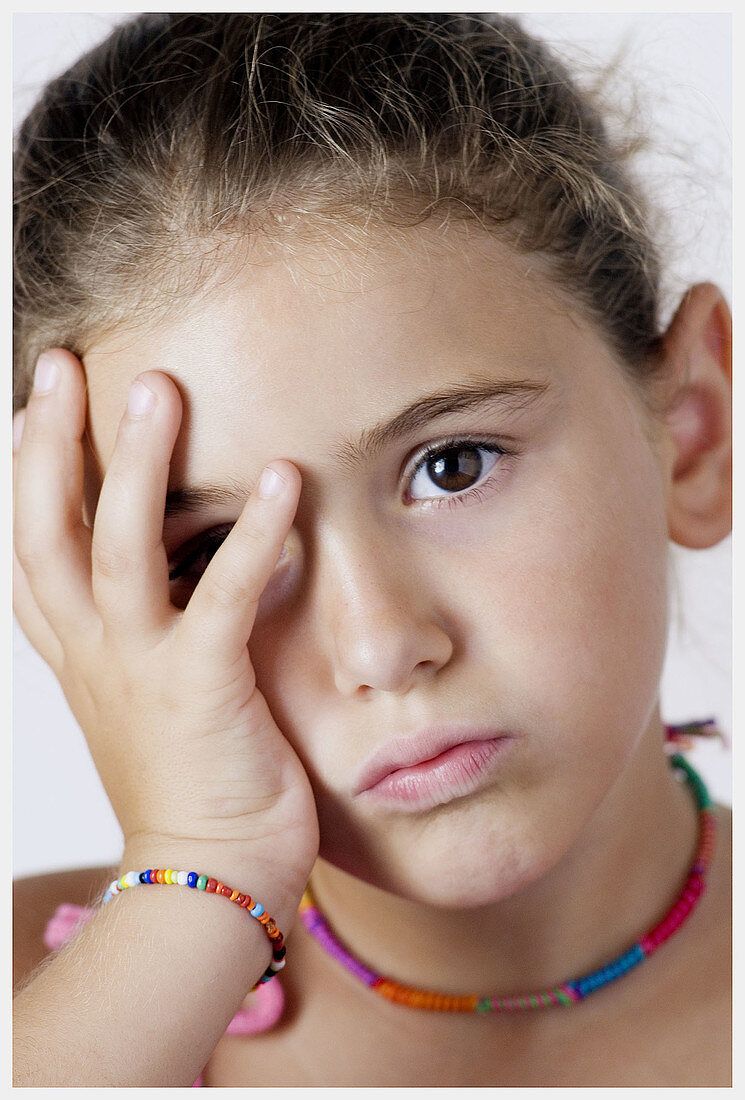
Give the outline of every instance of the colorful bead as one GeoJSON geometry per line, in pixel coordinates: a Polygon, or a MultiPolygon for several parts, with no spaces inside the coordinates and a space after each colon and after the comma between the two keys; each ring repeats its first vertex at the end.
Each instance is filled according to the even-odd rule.
{"type": "MultiPolygon", "coordinates": [[[[431,991],[412,989],[371,971],[357,959],[335,938],[313,898],[309,886],[305,889],[298,911],[304,926],[332,956],[379,995],[401,1004],[424,1009],[480,1013],[517,1011],[575,1004],[627,973],[655,951],[682,927],[706,889],[705,876],[712,859],[716,827],[711,800],[704,783],[689,763],[678,752],[670,756],[671,766],[680,770],[696,801],[699,812],[699,838],[695,860],[682,889],[666,916],[629,949],[602,967],[553,989],[507,997],[452,996],[431,991]]],[[[283,942],[281,935],[274,942],[272,967],[281,959],[284,951],[278,953],[276,945],[283,942]]],[[[257,906],[251,914],[260,916],[263,907],[257,906]]],[[[683,727],[667,727],[669,732],[683,727]]]]}
{"type": "Polygon", "coordinates": [[[128,871],[120,879],[112,881],[103,896],[102,903],[106,903],[125,889],[141,884],[157,882],[169,885],[180,885],[222,895],[245,908],[251,906],[250,912],[265,928],[270,937],[273,949],[273,957],[271,963],[254,987],[271,980],[278,971],[284,967],[286,950],[283,945],[283,938],[276,924],[260,903],[255,903],[249,896],[226,884],[196,872],[178,871],[173,869],[159,870],[150,869],[140,872],[128,871]]]}

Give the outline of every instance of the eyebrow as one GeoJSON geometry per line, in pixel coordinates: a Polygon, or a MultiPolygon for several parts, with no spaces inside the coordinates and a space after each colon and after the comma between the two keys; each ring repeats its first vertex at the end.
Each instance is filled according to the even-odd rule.
{"type": "MultiPolygon", "coordinates": [[[[357,438],[346,440],[332,453],[335,458],[353,472],[378,455],[391,443],[443,417],[465,409],[473,409],[488,403],[503,403],[505,407],[520,410],[539,401],[550,388],[549,383],[530,380],[498,381],[476,377],[419,398],[390,418],[362,431],[357,438]]],[[[206,484],[176,488],[167,492],[165,508],[165,519],[243,500],[251,494],[254,484],[228,478],[224,484],[206,484]]]]}

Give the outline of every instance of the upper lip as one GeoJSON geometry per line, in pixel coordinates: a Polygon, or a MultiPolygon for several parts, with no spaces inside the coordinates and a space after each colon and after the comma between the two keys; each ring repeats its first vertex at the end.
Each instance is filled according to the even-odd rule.
{"type": "Polygon", "coordinates": [[[506,733],[486,725],[464,727],[460,725],[432,727],[394,738],[382,746],[368,758],[358,774],[353,790],[355,796],[373,787],[385,777],[398,769],[410,767],[434,758],[454,746],[472,741],[483,741],[510,736],[506,733]]]}

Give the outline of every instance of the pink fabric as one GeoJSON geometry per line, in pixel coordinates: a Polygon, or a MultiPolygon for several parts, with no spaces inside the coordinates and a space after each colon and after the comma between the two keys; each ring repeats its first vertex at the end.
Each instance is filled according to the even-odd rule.
{"type": "MultiPolygon", "coordinates": [[[[261,984],[251,996],[256,1002],[248,1009],[239,1009],[227,1027],[226,1034],[235,1035],[249,1035],[268,1030],[277,1023],[283,1012],[285,1000],[279,978],[277,976],[269,982],[261,984]]],[[[59,906],[46,926],[43,938],[45,945],[52,950],[58,949],[74,937],[94,914],[95,909],[66,903],[59,906]]],[[[202,1087],[201,1074],[192,1087],[202,1087]]]]}

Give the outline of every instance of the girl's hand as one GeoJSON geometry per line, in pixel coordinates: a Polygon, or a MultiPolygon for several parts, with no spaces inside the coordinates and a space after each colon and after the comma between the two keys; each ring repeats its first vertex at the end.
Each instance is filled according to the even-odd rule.
{"type": "Polygon", "coordinates": [[[296,467],[281,458],[272,463],[285,481],[281,495],[263,500],[255,488],[229,536],[214,556],[183,611],[170,602],[167,555],[161,538],[169,467],[183,411],[177,386],[164,374],[149,370],[140,377],[155,397],[151,410],[136,415],[125,411],[100,495],[92,532],[83,521],[83,436],[86,417],[86,385],[82,365],[70,352],[55,350],[57,385],[30,397],[15,465],[15,552],[14,605],[21,628],[57,677],[80,726],[124,834],[126,852],[145,861],[142,866],[184,867],[188,855],[204,860],[219,850],[221,862],[247,890],[258,863],[270,869],[285,897],[300,893],[318,852],[318,820],[310,784],[300,761],[276,724],[257,685],[248,647],[259,599],[273,572],[296,510],[302,481],[296,467]]]}

